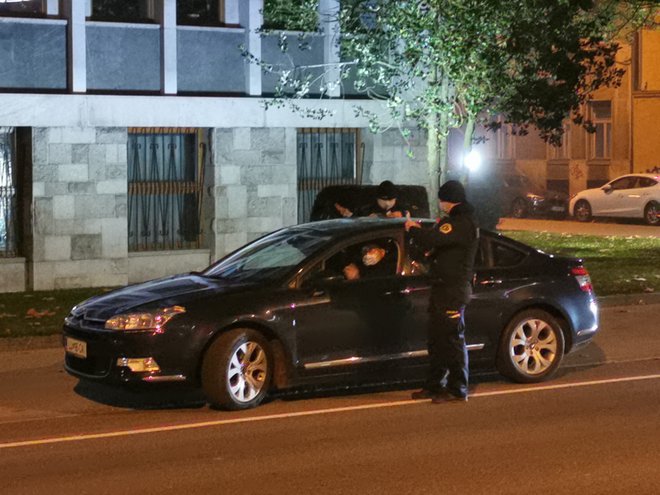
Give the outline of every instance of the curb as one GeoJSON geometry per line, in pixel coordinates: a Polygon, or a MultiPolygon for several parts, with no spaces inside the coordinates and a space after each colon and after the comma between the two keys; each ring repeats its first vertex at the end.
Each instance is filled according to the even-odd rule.
{"type": "Polygon", "coordinates": [[[624,294],[620,294],[608,296],[598,297],[597,298],[600,307],[623,306],[630,306],[654,304],[660,304],[660,293],[653,293],[624,294]]]}
{"type": "MultiPolygon", "coordinates": [[[[28,351],[40,349],[54,349],[62,346],[62,338],[60,334],[55,335],[26,337],[0,338],[0,352],[15,352],[28,351]]],[[[660,304],[660,293],[640,293],[638,294],[628,294],[605,296],[597,298],[600,307],[633,306],[655,304],[660,304]]]]}

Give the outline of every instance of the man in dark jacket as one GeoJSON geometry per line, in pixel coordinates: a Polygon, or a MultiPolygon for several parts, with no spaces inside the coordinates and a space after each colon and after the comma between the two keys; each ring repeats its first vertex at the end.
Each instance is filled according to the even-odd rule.
{"type": "Polygon", "coordinates": [[[464,332],[464,309],[470,298],[474,261],[478,243],[478,230],[473,217],[474,208],[467,202],[464,188],[460,182],[448,181],[439,188],[438,196],[440,209],[448,214],[429,229],[422,229],[420,224],[409,219],[405,223],[405,230],[416,244],[427,254],[431,262],[430,272],[434,280],[430,295],[429,311],[428,344],[430,366],[426,383],[423,389],[412,394],[413,399],[431,399],[435,403],[457,400],[466,402],[468,395],[468,360],[464,332]]]}
{"type": "Polygon", "coordinates": [[[348,209],[338,203],[334,205],[339,214],[344,217],[370,217],[393,218],[402,218],[407,212],[397,204],[397,198],[398,192],[396,186],[390,181],[387,180],[380,183],[376,191],[376,201],[363,206],[354,211],[348,209]]]}

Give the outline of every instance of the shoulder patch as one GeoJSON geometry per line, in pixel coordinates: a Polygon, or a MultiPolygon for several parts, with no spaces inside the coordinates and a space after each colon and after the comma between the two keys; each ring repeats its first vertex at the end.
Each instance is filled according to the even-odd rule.
{"type": "Polygon", "coordinates": [[[440,226],[439,231],[444,234],[448,234],[453,231],[451,230],[453,229],[451,224],[449,223],[445,223],[440,226]]]}

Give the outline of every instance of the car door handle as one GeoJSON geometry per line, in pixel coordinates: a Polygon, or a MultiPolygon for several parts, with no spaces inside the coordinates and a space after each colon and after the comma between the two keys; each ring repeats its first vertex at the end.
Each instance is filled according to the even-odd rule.
{"type": "Polygon", "coordinates": [[[311,297],[318,297],[325,296],[326,294],[325,290],[320,289],[316,289],[318,290],[314,290],[311,294],[311,297]]]}
{"type": "Polygon", "coordinates": [[[502,284],[503,282],[503,280],[499,279],[495,279],[491,278],[486,280],[480,281],[480,285],[493,285],[502,284]]]}

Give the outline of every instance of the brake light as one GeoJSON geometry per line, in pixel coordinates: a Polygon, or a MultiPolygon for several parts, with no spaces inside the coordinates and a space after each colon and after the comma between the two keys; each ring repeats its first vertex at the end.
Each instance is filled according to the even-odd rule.
{"type": "Polygon", "coordinates": [[[580,289],[585,292],[591,292],[593,289],[590,278],[589,274],[585,267],[581,266],[571,268],[571,275],[574,276],[579,285],[580,289]]]}

